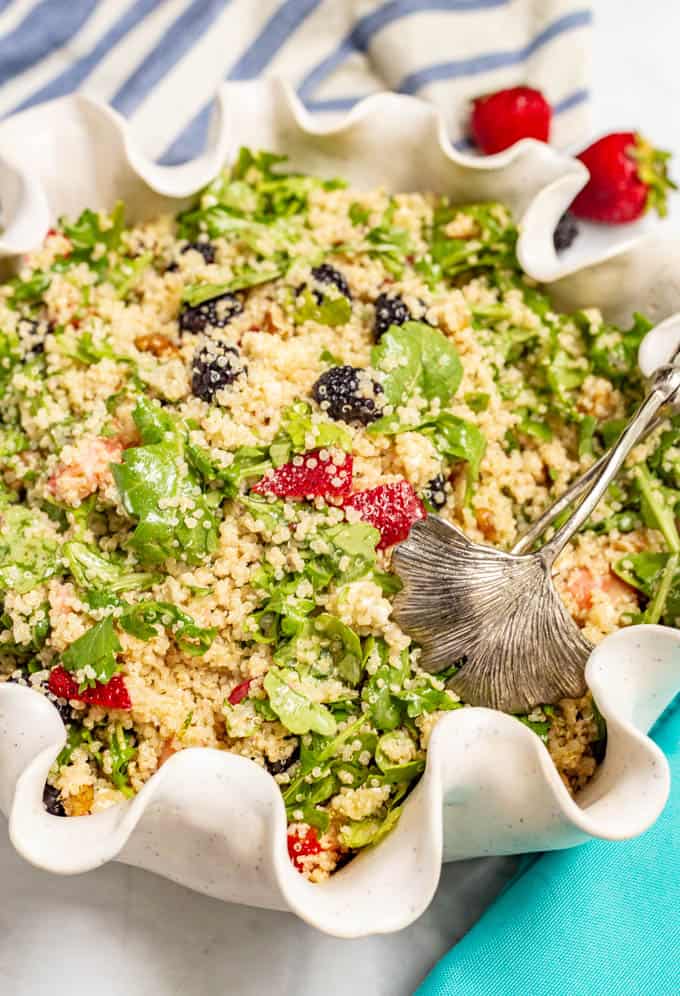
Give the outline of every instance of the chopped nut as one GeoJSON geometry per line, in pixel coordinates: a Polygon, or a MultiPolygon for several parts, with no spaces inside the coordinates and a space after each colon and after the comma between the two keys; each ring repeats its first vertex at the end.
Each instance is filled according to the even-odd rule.
{"type": "Polygon", "coordinates": [[[159,333],[152,333],[139,336],[135,338],[135,345],[137,349],[143,352],[149,352],[158,357],[169,357],[178,356],[180,353],[178,346],[165,336],[159,333]]]}

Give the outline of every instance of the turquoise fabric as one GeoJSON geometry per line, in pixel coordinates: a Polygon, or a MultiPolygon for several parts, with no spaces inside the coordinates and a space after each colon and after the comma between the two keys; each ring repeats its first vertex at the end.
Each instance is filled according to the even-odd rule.
{"type": "Polygon", "coordinates": [[[621,843],[596,841],[568,851],[548,853],[536,861],[510,886],[465,937],[442,959],[418,990],[416,996],[678,996],[680,992],[680,702],[678,698],[650,734],[670,759],[673,782],[670,801],[658,823],[639,838],[621,843]]]}

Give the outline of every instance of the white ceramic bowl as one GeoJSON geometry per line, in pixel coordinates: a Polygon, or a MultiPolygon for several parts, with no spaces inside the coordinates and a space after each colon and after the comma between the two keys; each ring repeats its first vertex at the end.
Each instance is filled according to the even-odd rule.
{"type": "MultiPolygon", "coordinates": [[[[26,688],[0,684],[0,809],[8,815],[10,836],[17,850],[33,864],[59,874],[79,873],[114,859],[151,870],[198,891],[228,901],[292,911],[320,929],[345,938],[396,930],[408,925],[426,908],[437,886],[442,860],[568,847],[594,837],[621,839],[639,834],[659,816],[669,792],[669,768],[659,749],[644,735],[679,688],[680,632],[654,626],[628,628],[608,638],[594,652],[587,666],[587,680],[608,723],[607,757],[589,787],[574,800],[569,796],[539,738],[511,717],[477,707],[453,712],[441,721],[432,736],[425,774],[407,802],[396,830],[376,848],[362,853],[324,885],[311,885],[296,872],[287,856],[285,810],[278,787],[267,773],[242,757],[207,749],[188,749],[173,756],[133,800],[97,815],[65,820],[48,815],[41,804],[45,777],[64,741],[64,726],[50,702],[26,688]]],[[[131,142],[122,117],[83,97],[68,97],[26,112],[0,124],[1,255],[8,265],[39,243],[55,217],[124,199],[132,221],[178,207],[209,180],[240,144],[289,153],[293,167],[326,175],[341,175],[359,187],[383,185],[392,190],[434,190],[461,200],[501,199],[522,219],[519,254],[527,273],[551,283],[561,305],[601,305],[609,316],[625,319],[634,309],[662,318],[680,306],[679,248],[663,249],[655,235],[635,240],[618,232],[588,232],[559,260],[552,247],[553,226],[588,176],[581,164],[531,139],[486,160],[459,154],[451,148],[435,110],[413,98],[390,95],[371,96],[338,126],[320,129],[282,83],[267,81],[223,87],[208,149],[198,160],[180,167],[160,167],[148,161],[131,142]]]]}

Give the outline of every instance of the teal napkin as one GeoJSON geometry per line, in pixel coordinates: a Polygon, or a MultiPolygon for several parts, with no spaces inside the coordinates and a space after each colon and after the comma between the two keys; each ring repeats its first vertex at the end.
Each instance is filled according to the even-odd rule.
{"type": "Polygon", "coordinates": [[[659,821],[641,837],[623,843],[596,841],[571,850],[548,853],[530,865],[510,886],[463,939],[438,964],[418,990],[416,996],[677,996],[680,992],[680,699],[676,699],[650,734],[669,757],[673,782],[670,800],[659,821]]]}

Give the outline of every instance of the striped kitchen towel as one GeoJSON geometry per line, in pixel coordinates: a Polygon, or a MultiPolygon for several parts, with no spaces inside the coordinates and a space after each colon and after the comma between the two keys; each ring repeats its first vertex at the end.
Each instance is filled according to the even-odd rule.
{"type": "Polygon", "coordinates": [[[206,138],[212,98],[221,82],[274,74],[289,79],[309,109],[327,116],[344,112],[366,95],[388,89],[425,98],[440,107],[453,141],[464,140],[465,102],[470,96],[525,81],[545,91],[556,112],[553,139],[562,146],[582,138],[586,127],[588,64],[591,12],[583,0],[297,0],[0,0],[0,117],[77,90],[106,101],[129,119],[146,153],[170,165],[191,158],[200,151],[206,138]]]}

